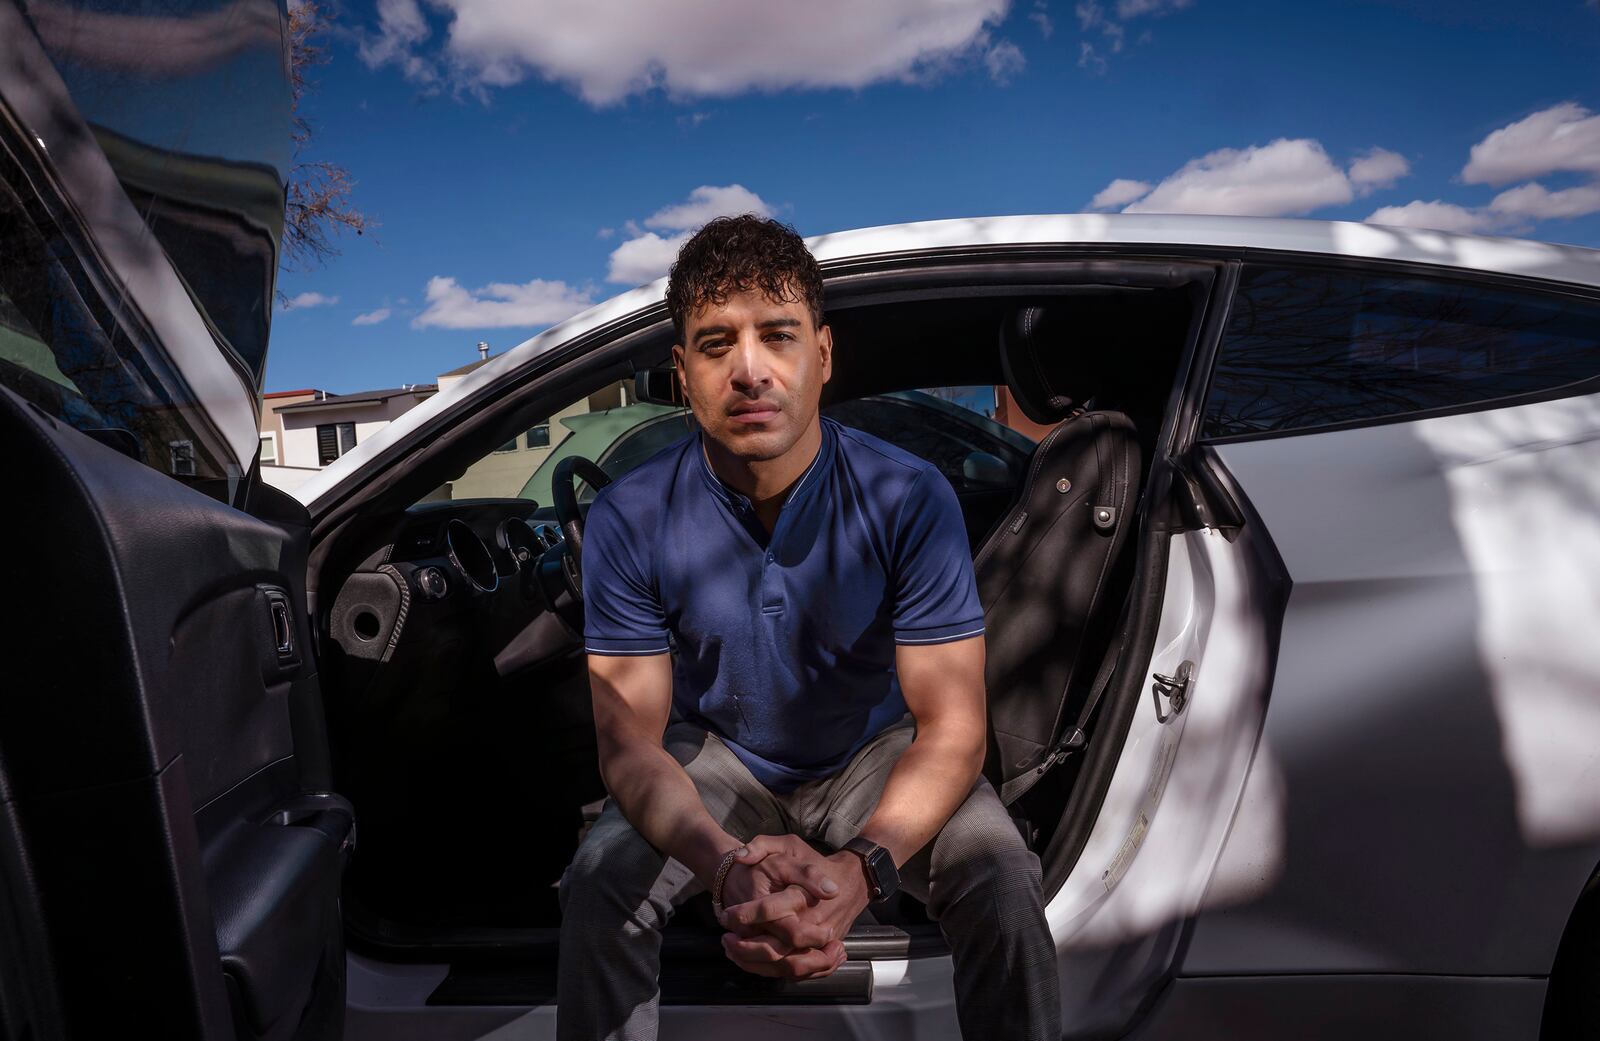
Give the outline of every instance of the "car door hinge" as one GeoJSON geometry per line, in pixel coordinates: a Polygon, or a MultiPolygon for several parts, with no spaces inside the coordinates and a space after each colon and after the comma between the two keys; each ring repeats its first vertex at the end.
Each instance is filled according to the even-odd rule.
{"type": "Polygon", "coordinates": [[[1170,676],[1159,673],[1153,673],[1152,693],[1158,722],[1165,723],[1183,711],[1187,703],[1194,665],[1193,661],[1185,660],[1178,667],[1174,674],[1170,676]],[[1168,711],[1163,712],[1162,698],[1167,699],[1168,711]]]}

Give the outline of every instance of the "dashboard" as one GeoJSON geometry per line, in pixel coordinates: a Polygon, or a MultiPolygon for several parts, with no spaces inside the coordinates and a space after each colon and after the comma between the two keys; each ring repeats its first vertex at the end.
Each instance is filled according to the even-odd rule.
{"type": "Polygon", "coordinates": [[[551,510],[521,499],[424,502],[402,513],[379,536],[380,543],[345,580],[334,600],[328,623],[329,634],[348,662],[400,667],[409,662],[427,673],[449,665],[465,672],[491,660],[500,678],[581,649],[582,603],[573,593],[579,584],[551,510]]]}

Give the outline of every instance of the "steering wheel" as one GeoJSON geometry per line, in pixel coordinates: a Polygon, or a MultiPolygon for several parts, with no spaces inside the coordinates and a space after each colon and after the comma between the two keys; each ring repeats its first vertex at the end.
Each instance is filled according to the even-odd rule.
{"type": "Polygon", "coordinates": [[[611,479],[594,461],[578,456],[568,456],[558,463],[553,473],[551,489],[556,520],[563,536],[563,562],[562,573],[569,593],[578,603],[582,602],[581,560],[583,541],[584,518],[579,508],[576,487],[579,479],[597,491],[611,483],[611,479]]]}

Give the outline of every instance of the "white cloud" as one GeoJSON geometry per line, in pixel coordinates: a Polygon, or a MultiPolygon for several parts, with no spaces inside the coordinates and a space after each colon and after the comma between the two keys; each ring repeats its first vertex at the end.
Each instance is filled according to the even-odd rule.
{"type": "Polygon", "coordinates": [[[1481,232],[1492,230],[1498,222],[1494,216],[1479,210],[1437,200],[1430,201],[1416,200],[1403,205],[1381,207],[1366,218],[1366,223],[1457,232],[1481,232]]]}
{"type": "Polygon", "coordinates": [[[686,201],[665,207],[643,221],[644,229],[630,220],[625,226],[631,236],[610,253],[607,280],[614,283],[637,285],[652,281],[666,274],[683,244],[695,230],[715,217],[751,213],[766,217],[773,216],[774,208],[755,193],[739,184],[721,186],[702,185],[693,190],[686,201]],[[657,232],[675,233],[664,235],[657,232]]]}
{"type": "Polygon", "coordinates": [[[375,310],[357,315],[350,323],[355,326],[366,326],[379,324],[391,317],[392,311],[387,307],[382,307],[375,310]]]}
{"type": "Polygon", "coordinates": [[[614,283],[637,285],[652,281],[666,274],[675,260],[679,250],[691,233],[686,232],[666,237],[650,232],[622,243],[610,254],[607,280],[614,283]]]}
{"type": "Polygon", "coordinates": [[[1518,218],[1538,220],[1580,217],[1600,211],[1600,183],[1582,185],[1552,192],[1536,181],[1503,191],[1490,202],[1489,210],[1509,218],[1518,218]]]}
{"type": "Polygon", "coordinates": [[[411,322],[414,328],[468,329],[548,325],[566,318],[588,306],[592,301],[591,294],[560,281],[532,280],[524,284],[493,283],[478,289],[463,288],[453,277],[435,276],[429,280],[426,289],[427,308],[411,322]]]}
{"type": "MultiPolygon", "coordinates": [[[[534,76],[568,85],[592,105],[612,105],[634,94],[660,89],[679,97],[724,96],[748,91],[793,88],[859,88],[878,81],[923,79],[960,59],[983,57],[991,46],[990,29],[1005,17],[1011,0],[812,0],[808,3],[729,3],[724,0],[657,0],[644,4],[619,0],[429,0],[451,17],[443,55],[459,81],[470,87],[503,86],[534,76]]],[[[379,31],[366,46],[368,64],[422,62],[416,48],[426,40],[426,25],[415,0],[381,0],[379,31]]]]}
{"type": "Polygon", "coordinates": [[[756,194],[738,183],[724,186],[701,185],[692,191],[687,201],[665,207],[644,220],[644,225],[649,228],[679,231],[697,228],[715,217],[751,213],[763,216],[772,216],[772,208],[756,194]]]}
{"type": "Polygon", "coordinates": [[[1193,0],[1117,0],[1116,9],[1117,17],[1124,20],[1145,15],[1161,16],[1190,6],[1193,0]]]}
{"type": "Polygon", "coordinates": [[[1239,149],[1220,149],[1185,164],[1182,168],[1159,183],[1149,194],[1127,206],[1123,212],[1223,214],[1269,216],[1300,215],[1326,206],[1349,203],[1355,195],[1349,178],[1330,159],[1319,142],[1309,139],[1279,139],[1266,145],[1239,149]]]}
{"type": "MultiPolygon", "coordinates": [[[[1048,12],[1047,6],[1044,0],[1035,0],[1033,11],[1029,13],[1028,18],[1036,24],[1042,37],[1048,40],[1054,33],[1054,24],[1048,12]]],[[[1600,0],[1595,0],[1599,4],[1600,0]]]]}
{"type": "Polygon", "coordinates": [[[1409,162],[1400,154],[1381,148],[1374,148],[1353,162],[1348,169],[1348,178],[1362,196],[1375,190],[1389,187],[1410,173],[1409,162]]]}
{"type": "Polygon", "coordinates": [[[1001,40],[995,44],[986,52],[984,60],[991,79],[1000,85],[1007,85],[1012,79],[1023,71],[1026,65],[1026,59],[1020,48],[1011,41],[1001,40]]]}
{"type": "Polygon", "coordinates": [[[339,297],[309,291],[300,293],[288,299],[283,306],[285,310],[312,308],[333,305],[338,303],[339,297]]]}
{"type": "Polygon", "coordinates": [[[1093,197],[1089,204],[1091,210],[1112,209],[1129,204],[1149,193],[1153,187],[1150,183],[1126,178],[1117,178],[1093,197]]]}
{"type": "MultiPolygon", "coordinates": [[[[1075,7],[1075,13],[1084,32],[1098,31],[1103,34],[1112,53],[1118,53],[1123,49],[1125,38],[1125,30],[1122,25],[1109,19],[1102,4],[1095,0],[1081,0],[1075,7]]],[[[1084,61],[1080,59],[1080,68],[1084,65],[1084,61]]]]}
{"type": "Polygon", "coordinates": [[[407,78],[419,83],[430,84],[439,78],[434,64],[413,52],[432,35],[417,0],[377,0],[378,27],[376,31],[358,33],[358,58],[371,69],[392,63],[400,67],[407,78]]]}
{"type": "Polygon", "coordinates": [[[1575,102],[1565,102],[1541,111],[1494,131],[1471,149],[1470,160],[1461,173],[1465,182],[1499,185],[1513,181],[1529,179],[1557,171],[1600,173],[1600,117],[1575,102]]]}
{"type": "MultiPolygon", "coordinates": [[[[1099,33],[1102,37],[1101,45],[1111,54],[1119,53],[1124,49],[1127,32],[1126,22],[1134,18],[1162,16],[1191,6],[1193,0],[1117,0],[1108,10],[1107,3],[1100,0],[1078,0],[1073,10],[1084,34],[1099,33]]],[[[1079,66],[1092,74],[1103,74],[1107,67],[1107,60],[1104,53],[1088,40],[1081,42],[1079,66]]],[[[1149,42],[1152,34],[1147,29],[1136,40],[1141,44],[1149,42]]]]}

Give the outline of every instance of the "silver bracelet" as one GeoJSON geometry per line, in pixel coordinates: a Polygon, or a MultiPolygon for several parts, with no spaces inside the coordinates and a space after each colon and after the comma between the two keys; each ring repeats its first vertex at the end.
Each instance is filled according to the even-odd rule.
{"type": "Polygon", "coordinates": [[[724,884],[740,850],[736,847],[724,854],[714,878],[712,889],[712,902],[715,913],[720,917],[724,911],[724,907],[722,899],[724,884]]]}

